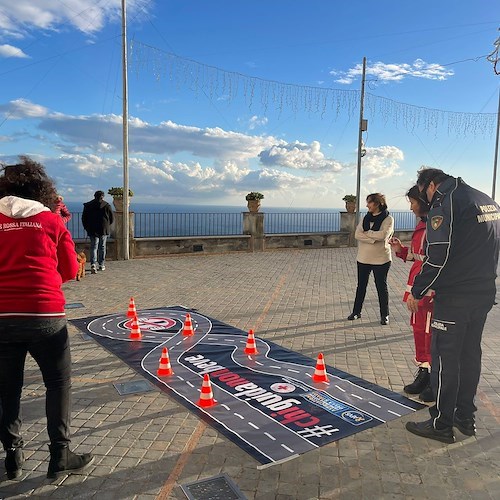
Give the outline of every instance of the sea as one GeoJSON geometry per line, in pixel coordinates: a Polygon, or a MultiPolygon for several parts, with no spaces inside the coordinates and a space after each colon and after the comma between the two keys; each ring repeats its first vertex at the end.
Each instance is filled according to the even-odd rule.
{"type": "MultiPolygon", "coordinates": [[[[161,237],[214,236],[235,235],[242,234],[243,220],[243,212],[247,212],[247,206],[199,205],[171,204],[158,204],[138,203],[132,200],[129,211],[134,213],[134,237],[161,237]]],[[[267,207],[262,205],[261,210],[265,215],[265,234],[295,233],[336,232],[340,231],[340,212],[346,210],[338,208],[329,208],[267,207]]],[[[84,239],[86,234],[81,224],[81,213],[83,209],[83,202],[74,202],[68,201],[66,205],[73,215],[68,227],[74,239],[84,239]]],[[[397,229],[415,228],[415,216],[409,211],[405,212],[391,212],[395,219],[395,224],[397,229]]],[[[366,209],[359,214],[364,216],[366,209]]]]}

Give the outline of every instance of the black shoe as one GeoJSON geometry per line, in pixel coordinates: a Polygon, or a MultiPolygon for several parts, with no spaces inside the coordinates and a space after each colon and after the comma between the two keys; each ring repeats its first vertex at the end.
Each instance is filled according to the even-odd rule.
{"type": "Polygon", "coordinates": [[[50,453],[50,460],[47,474],[47,478],[52,479],[64,475],[81,472],[86,468],[93,463],[95,457],[89,453],[78,455],[69,450],[69,448],[55,445],[49,445],[50,453]]]}
{"type": "Polygon", "coordinates": [[[12,448],[6,450],[5,467],[8,479],[11,480],[20,478],[22,474],[22,466],[24,462],[24,457],[23,452],[21,448],[12,448]]]}
{"type": "Polygon", "coordinates": [[[389,316],[385,316],[381,318],[380,324],[383,325],[388,325],[389,323],[389,316]]]}
{"type": "Polygon", "coordinates": [[[361,313],[352,313],[348,316],[347,320],[353,321],[352,320],[360,319],[361,317],[361,313]]]}
{"type": "Polygon", "coordinates": [[[404,386],[404,391],[408,394],[420,394],[430,383],[430,375],[428,369],[424,367],[420,367],[417,372],[415,380],[411,384],[404,386]]]}
{"type": "Polygon", "coordinates": [[[455,415],[454,420],[454,426],[463,434],[467,436],[475,436],[476,430],[475,421],[473,417],[471,418],[461,419],[455,415]]]}
{"type": "Polygon", "coordinates": [[[429,419],[429,420],[421,422],[406,422],[406,429],[413,434],[423,437],[439,441],[444,443],[451,444],[455,442],[455,438],[452,427],[439,430],[434,428],[433,423],[433,419],[429,419]]]}
{"type": "Polygon", "coordinates": [[[436,399],[433,391],[430,384],[420,393],[419,398],[419,400],[424,401],[422,402],[428,403],[435,402],[436,399]]]}

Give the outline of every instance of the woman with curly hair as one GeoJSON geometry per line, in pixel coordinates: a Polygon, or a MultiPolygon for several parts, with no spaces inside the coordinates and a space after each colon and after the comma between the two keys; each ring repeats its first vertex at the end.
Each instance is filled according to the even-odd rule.
{"type": "Polygon", "coordinates": [[[54,184],[41,164],[22,156],[18,165],[4,165],[0,180],[0,404],[2,411],[0,422],[0,440],[6,452],[5,467],[9,479],[21,478],[24,459],[20,409],[25,360],[29,352],[40,368],[46,389],[46,411],[50,456],[47,477],[52,478],[82,470],[94,460],[91,454],[76,455],[69,450],[70,436],[70,414],[71,362],[68,333],[64,308],[65,300],[61,285],[77,276],[78,265],[73,241],[60,216],[50,210],[56,195],[54,184]]]}

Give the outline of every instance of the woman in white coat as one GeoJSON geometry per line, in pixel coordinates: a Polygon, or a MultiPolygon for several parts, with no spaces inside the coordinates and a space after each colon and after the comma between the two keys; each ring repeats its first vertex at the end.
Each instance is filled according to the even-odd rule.
{"type": "Polygon", "coordinates": [[[352,313],[348,316],[347,320],[355,320],[360,318],[370,274],[373,271],[379,301],[380,315],[380,323],[386,326],[389,322],[389,312],[387,278],[392,259],[391,248],[389,241],[393,234],[394,228],[394,220],[388,211],[385,196],[380,193],[374,193],[367,196],[366,201],[368,212],[358,225],[355,232],[355,237],[358,242],[357,267],[358,280],[355,300],[352,313]]]}

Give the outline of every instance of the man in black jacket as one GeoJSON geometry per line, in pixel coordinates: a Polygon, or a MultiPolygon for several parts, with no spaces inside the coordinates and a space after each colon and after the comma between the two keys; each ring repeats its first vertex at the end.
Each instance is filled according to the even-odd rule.
{"type": "Polygon", "coordinates": [[[427,256],[420,273],[416,277],[407,304],[410,311],[417,312],[418,302],[431,288],[435,291],[434,310],[432,324],[432,361],[431,384],[436,396],[436,404],[429,409],[431,418],[423,422],[407,422],[406,429],[414,434],[447,443],[455,442],[453,426],[466,436],[474,436],[476,431],[474,414],[477,410],[474,401],[481,372],[481,338],[487,315],[495,302],[496,288],[495,283],[500,245],[500,208],[489,196],[465,184],[461,178],[455,178],[438,169],[424,168],[419,171],[417,183],[423,198],[430,206],[427,223],[427,256]]]}
{"type": "Polygon", "coordinates": [[[82,215],[82,224],[90,239],[90,251],[91,273],[94,274],[97,272],[96,262],[100,270],[105,271],[106,246],[107,238],[110,233],[110,228],[114,220],[113,212],[110,205],[104,199],[104,192],[99,190],[95,192],[94,199],[88,202],[84,203],[84,209],[82,215]]]}

